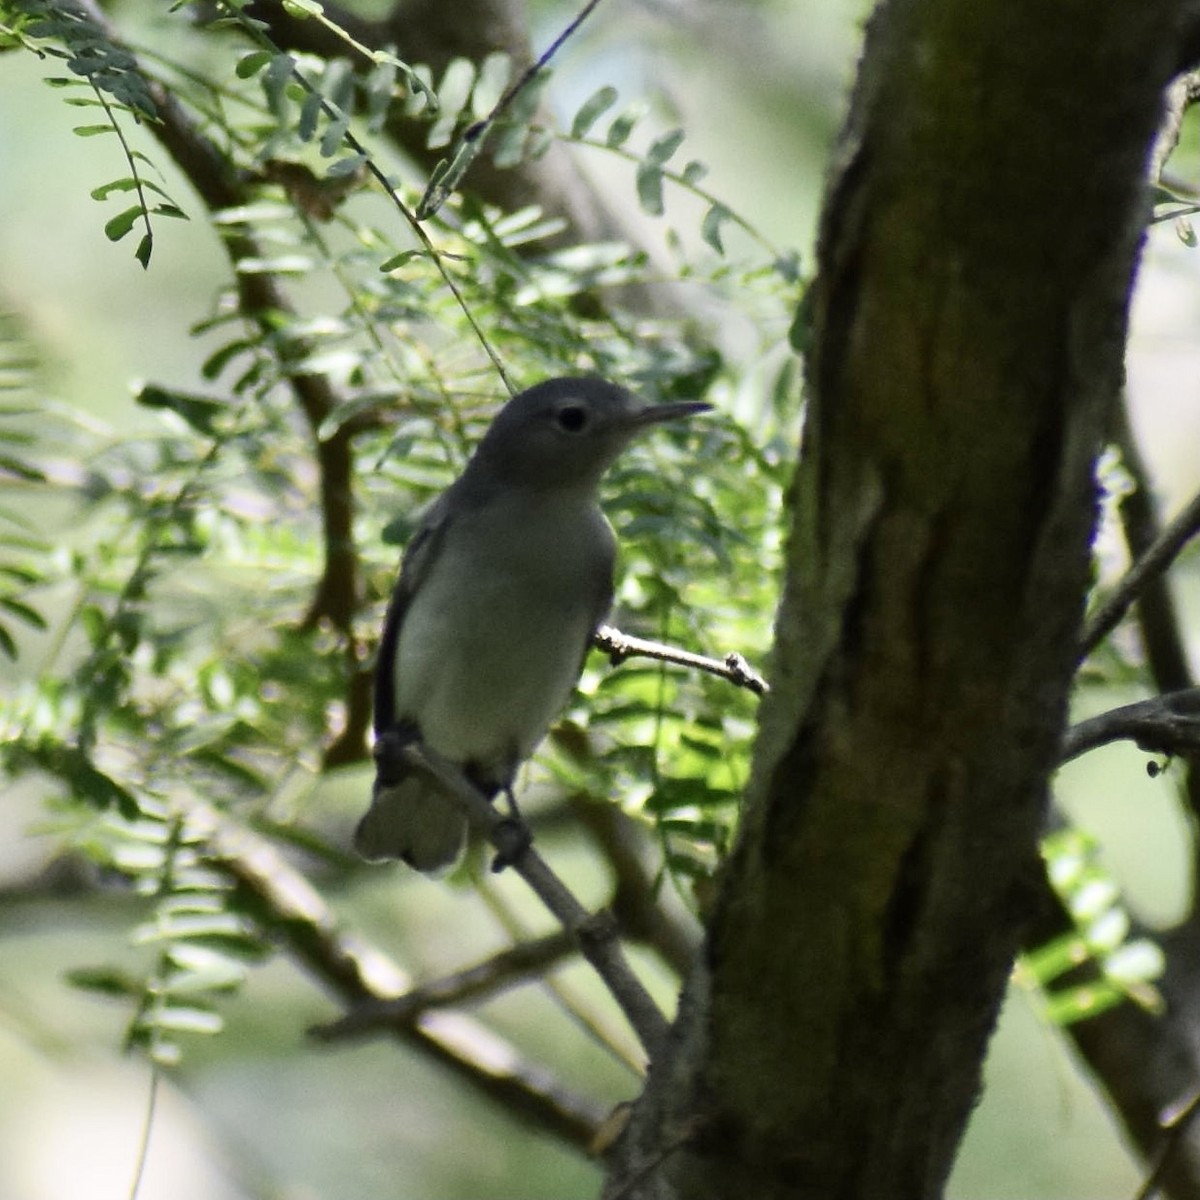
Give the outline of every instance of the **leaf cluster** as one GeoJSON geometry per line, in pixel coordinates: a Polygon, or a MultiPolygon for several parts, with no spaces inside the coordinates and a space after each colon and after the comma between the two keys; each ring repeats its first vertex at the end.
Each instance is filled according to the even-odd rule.
{"type": "MultiPolygon", "coordinates": [[[[139,202],[107,223],[110,238],[177,208],[147,173],[153,159],[126,125],[158,121],[153,88],[165,87],[238,182],[239,202],[207,215],[230,260],[228,284],[190,329],[202,357],[196,384],[143,383],[134,399],[158,420],[151,435],[79,424],[71,471],[46,471],[51,447],[0,427],[7,473],[68,511],[59,551],[13,526],[0,565],[12,588],[0,597],[0,650],[27,654],[19,626],[37,628],[50,641],[34,676],[3,697],[1,767],[10,778],[37,773],[54,791],[51,826],[64,846],[126,879],[151,907],[132,939],[155,950],[143,972],[90,967],[76,982],[132,998],[131,1039],[163,1062],[177,1054],[177,1031],[217,1029],[216,1005],[262,942],[208,855],[201,814],[212,808],[305,846],[342,870],[344,833],[306,805],[329,761],[362,758],[361,698],[397,551],[423,506],[456,474],[505,391],[556,374],[592,372],[623,380],[656,399],[703,396],[743,405],[751,424],[723,419],[640,446],[614,474],[607,505],[626,551],[618,617],[627,627],[713,652],[765,653],[779,565],[778,519],[800,383],[769,329],[789,322],[796,280],[762,252],[743,264],[725,257],[719,230],[733,210],[707,208],[700,233],[710,257],[691,266],[697,288],[729,285],[773,315],[740,360],[714,347],[700,324],[652,317],[621,305],[619,289],[653,289],[661,276],[647,251],[616,243],[545,249],[558,225],[533,208],[503,212],[474,196],[453,164],[474,127],[492,115],[511,78],[507,59],[451,63],[439,76],[380,50],[367,63],[283,52],[239,6],[227,5],[201,30],[229,69],[201,72],[160,52],[137,54],[43,2],[39,19],[12,23],[14,45],[74,62],[106,62],[82,75],[97,92],[83,98],[120,137],[126,171],[92,196],[134,195],[139,202]],[[335,459],[350,466],[349,524],[336,527],[354,607],[346,620],[330,620],[316,598],[327,585],[334,525],[329,472],[335,459]],[[385,130],[397,113],[424,125],[427,147],[446,150],[446,166],[423,174],[390,147],[385,130]],[[747,409],[751,373],[768,385],[747,409]]],[[[705,881],[728,845],[747,768],[754,701],[721,682],[630,664],[613,671],[594,666],[545,760],[560,791],[615,797],[657,833],[665,879],[705,881]]],[[[544,71],[512,96],[477,143],[514,170],[558,139],[582,141],[586,122],[577,115],[570,134],[539,123],[544,71]]],[[[670,168],[682,134],[655,137],[640,157],[627,147],[635,122],[627,116],[605,150],[632,164],[637,197],[699,187],[700,164],[670,168]]]]}

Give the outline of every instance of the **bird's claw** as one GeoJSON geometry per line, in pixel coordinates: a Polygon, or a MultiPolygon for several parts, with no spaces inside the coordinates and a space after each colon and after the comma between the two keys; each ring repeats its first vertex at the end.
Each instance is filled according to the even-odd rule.
{"type": "Polygon", "coordinates": [[[517,817],[502,818],[492,829],[491,840],[497,852],[491,867],[492,873],[498,873],[517,862],[533,843],[533,837],[527,825],[517,817]]]}

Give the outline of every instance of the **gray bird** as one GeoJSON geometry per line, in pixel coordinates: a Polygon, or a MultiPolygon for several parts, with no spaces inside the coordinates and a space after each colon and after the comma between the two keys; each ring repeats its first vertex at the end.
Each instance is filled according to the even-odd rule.
{"type": "Polygon", "coordinates": [[[432,505],[407,549],[385,621],[375,672],[376,779],[370,807],[355,831],[354,846],[368,860],[401,859],[423,873],[454,863],[465,844],[466,820],[459,806],[425,777],[379,755],[383,742],[417,738],[457,765],[489,796],[510,788],[519,764],[530,756],[576,685],[591,637],[607,613],[613,596],[615,537],[598,504],[598,489],[605,472],[641,430],[709,409],[702,401],[648,405],[621,387],[594,377],[547,380],[513,397],[499,412],[461,475],[432,505]]]}

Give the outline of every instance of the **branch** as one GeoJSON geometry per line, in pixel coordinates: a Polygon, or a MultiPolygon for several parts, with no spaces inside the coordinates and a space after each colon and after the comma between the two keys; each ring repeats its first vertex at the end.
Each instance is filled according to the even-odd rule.
{"type": "Polygon", "coordinates": [[[1085,657],[1112,631],[1150,583],[1163,575],[1193,537],[1200,533],[1200,493],[1197,493],[1185,507],[1137,559],[1119,582],[1114,590],[1087,620],[1081,640],[1081,657],[1085,657]]]}
{"type": "Polygon", "coordinates": [[[1190,688],[1119,707],[1074,725],[1065,733],[1059,760],[1061,765],[1105,744],[1121,740],[1133,740],[1143,751],[1173,755],[1193,755],[1200,752],[1200,688],[1190,688]]]}
{"type": "Polygon", "coordinates": [[[764,678],[750,667],[742,655],[732,652],[720,660],[699,655],[660,643],[628,635],[610,625],[602,625],[593,636],[592,645],[608,655],[611,663],[616,666],[632,656],[643,656],[704,671],[722,678],[737,686],[744,687],[760,697],[769,691],[769,686],[764,678]]]}
{"type": "Polygon", "coordinates": [[[1159,1121],[1162,1131],[1161,1141],[1151,1158],[1150,1170],[1133,1200],[1150,1200],[1162,1187],[1172,1153],[1184,1137],[1200,1110],[1200,1090],[1193,1089],[1185,1099],[1167,1108],[1160,1114],[1159,1121]]]}
{"type": "MultiPolygon", "coordinates": [[[[212,863],[238,885],[262,927],[281,943],[291,957],[353,1012],[389,1001],[409,988],[409,979],[386,955],[360,938],[344,932],[325,901],[304,876],[295,870],[272,844],[207,806],[194,806],[188,814],[206,838],[212,863]]],[[[458,1013],[423,1011],[409,1023],[389,1025],[390,1034],[427,1054],[511,1114],[587,1152],[606,1116],[606,1108],[561,1087],[545,1070],[526,1063],[512,1045],[479,1023],[458,1013]]]]}
{"type": "Polygon", "coordinates": [[[357,1007],[337,1020],[312,1027],[309,1033],[323,1041],[330,1042],[407,1028],[428,1009],[448,1007],[479,1000],[523,982],[531,976],[538,976],[576,950],[574,939],[564,930],[544,937],[516,944],[476,965],[453,973],[433,982],[410,990],[397,998],[371,1002],[357,1007]]]}
{"type": "Polygon", "coordinates": [[[590,914],[533,848],[525,827],[498,812],[484,795],[453,764],[418,741],[397,748],[411,766],[432,778],[448,796],[460,804],[472,826],[484,832],[499,854],[498,862],[511,867],[520,875],[578,945],[582,954],[598,973],[629,1022],[652,1062],[664,1045],[670,1025],[627,962],[617,937],[615,922],[609,914],[590,914]]]}

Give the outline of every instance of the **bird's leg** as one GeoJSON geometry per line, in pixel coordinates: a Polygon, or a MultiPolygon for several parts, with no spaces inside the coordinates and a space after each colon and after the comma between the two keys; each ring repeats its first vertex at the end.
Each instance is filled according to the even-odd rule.
{"type": "Polygon", "coordinates": [[[498,851],[490,869],[496,874],[512,864],[532,845],[533,837],[519,810],[512,787],[511,779],[501,784],[482,780],[473,764],[467,764],[464,774],[494,801],[498,792],[502,793],[510,814],[500,819],[491,831],[491,841],[498,851]]]}
{"type": "Polygon", "coordinates": [[[376,771],[376,786],[383,789],[400,783],[410,770],[403,753],[405,747],[420,737],[419,729],[411,721],[392,726],[377,733],[372,750],[376,771]]]}

